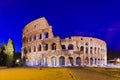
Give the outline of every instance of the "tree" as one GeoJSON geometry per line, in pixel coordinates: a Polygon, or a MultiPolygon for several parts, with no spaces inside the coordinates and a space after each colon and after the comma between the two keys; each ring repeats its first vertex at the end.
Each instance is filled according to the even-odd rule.
{"type": "Polygon", "coordinates": [[[1,44],[0,45],[0,66],[6,66],[7,56],[5,53],[5,49],[6,45],[3,43],[1,44]]]}
{"type": "Polygon", "coordinates": [[[6,65],[9,67],[12,67],[14,62],[14,48],[13,43],[11,39],[9,39],[8,42],[7,47],[5,47],[5,52],[7,56],[7,61],[6,65]]]}

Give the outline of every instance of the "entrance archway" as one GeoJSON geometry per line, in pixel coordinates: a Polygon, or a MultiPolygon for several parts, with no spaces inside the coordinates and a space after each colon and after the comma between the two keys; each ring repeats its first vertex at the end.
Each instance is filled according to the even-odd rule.
{"type": "Polygon", "coordinates": [[[90,58],[90,65],[93,65],[93,58],[90,58]]]}
{"type": "Polygon", "coordinates": [[[69,57],[70,63],[73,67],[74,64],[74,61],[72,57],[69,57]]]}
{"type": "Polygon", "coordinates": [[[81,65],[81,61],[80,57],[77,57],[76,60],[76,64],[80,66],[81,65]]]}
{"type": "Polygon", "coordinates": [[[51,59],[51,63],[52,67],[55,67],[56,65],[56,57],[53,56],[51,59]]]}
{"type": "Polygon", "coordinates": [[[59,59],[59,65],[65,65],[65,59],[62,55],[59,59]]]}

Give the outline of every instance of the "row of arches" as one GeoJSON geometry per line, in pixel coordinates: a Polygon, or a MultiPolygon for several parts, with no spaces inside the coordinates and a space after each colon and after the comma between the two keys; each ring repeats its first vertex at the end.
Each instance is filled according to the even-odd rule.
{"type": "Polygon", "coordinates": [[[90,58],[86,57],[85,62],[85,64],[89,65],[87,64],[93,65],[97,65],[104,64],[104,59],[101,59],[97,58],[99,59],[95,58],[94,59],[92,58],[88,59],[90,58]],[[90,60],[90,61],[89,62],[89,60],[90,60]]]}
{"type": "MultiPolygon", "coordinates": [[[[79,51],[84,51],[85,49],[85,53],[89,53],[89,49],[91,54],[93,53],[94,50],[94,53],[98,53],[103,52],[106,50],[95,47],[90,46],[92,47],[87,47],[81,46],[77,48],[79,48],[79,51]]],[[[74,48],[73,44],[69,44],[67,48],[65,45],[61,45],[61,46],[63,50],[68,50],[66,49],[71,50],[75,49],[74,48]]]]}
{"type": "MultiPolygon", "coordinates": [[[[30,38],[24,37],[22,40],[22,42],[25,43],[33,41],[35,41],[37,38],[37,36],[35,35],[32,37],[28,37],[30,38]]],[[[49,38],[49,33],[47,32],[44,34],[40,34],[38,37],[39,39],[48,38],[49,38]]]]}
{"type": "MultiPolygon", "coordinates": [[[[62,56],[60,57],[59,58],[59,65],[61,66],[65,66],[65,58],[66,57],[62,56]]],[[[51,56],[51,64],[52,66],[56,66],[57,64],[57,59],[54,55],[52,58],[51,56]]],[[[76,65],[80,65],[79,66],[81,65],[81,59],[82,58],[78,57],[76,59],[76,65]]],[[[74,63],[73,57],[70,57],[68,58],[71,65],[72,65],[73,67],[74,63]]]]}
{"type": "MultiPolygon", "coordinates": [[[[42,47],[43,47],[43,51],[47,51],[48,49],[48,44],[44,43],[43,45],[40,44],[36,47],[35,45],[33,48],[33,52],[40,51],[42,51],[42,47]]],[[[24,48],[23,51],[24,54],[29,52],[30,54],[32,52],[31,48],[32,49],[31,47],[27,47],[29,48],[24,48]]],[[[56,50],[56,43],[52,43],[51,46],[51,50],[56,50]]]]}

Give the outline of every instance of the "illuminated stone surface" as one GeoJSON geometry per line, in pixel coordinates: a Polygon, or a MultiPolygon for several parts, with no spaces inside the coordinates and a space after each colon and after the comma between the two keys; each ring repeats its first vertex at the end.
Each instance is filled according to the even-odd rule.
{"type": "MultiPolygon", "coordinates": [[[[102,40],[95,38],[90,37],[74,36],[69,37],[71,38],[60,39],[60,37],[55,37],[52,31],[52,26],[50,26],[45,18],[44,17],[39,19],[38,19],[31,22],[32,23],[27,24],[23,30],[22,39],[22,59],[25,55],[26,57],[26,64],[29,66],[44,66],[53,67],[70,66],[89,66],[106,65],[107,63],[107,50],[106,43],[102,40]]],[[[69,32],[69,29],[68,30],[69,32]]]]}

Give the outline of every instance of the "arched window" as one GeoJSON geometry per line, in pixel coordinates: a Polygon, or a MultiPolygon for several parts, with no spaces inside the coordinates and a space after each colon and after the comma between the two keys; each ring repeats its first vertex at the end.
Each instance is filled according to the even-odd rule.
{"type": "Polygon", "coordinates": [[[42,34],[40,34],[39,37],[39,39],[42,39],[42,34]]]}
{"type": "Polygon", "coordinates": [[[46,56],[44,59],[44,66],[48,66],[48,61],[47,63],[48,60],[46,56]]]}
{"type": "Polygon", "coordinates": [[[66,50],[64,49],[66,49],[65,45],[62,45],[62,49],[66,50]]]}
{"type": "Polygon", "coordinates": [[[69,57],[70,62],[72,66],[74,65],[74,61],[72,57],[69,57]]]}
{"type": "Polygon", "coordinates": [[[62,55],[59,59],[59,65],[65,65],[65,59],[62,55]]]}
{"type": "Polygon", "coordinates": [[[100,63],[100,59],[98,59],[98,66],[100,63]]]}
{"type": "Polygon", "coordinates": [[[52,50],[56,50],[56,43],[53,43],[52,46],[52,50]]]}
{"type": "Polygon", "coordinates": [[[90,58],[90,65],[93,65],[93,58],[90,58]]]}
{"type": "Polygon", "coordinates": [[[84,45],[88,46],[88,42],[84,45]]]}
{"type": "Polygon", "coordinates": [[[26,38],[26,42],[28,42],[28,38],[26,38]]]}
{"type": "Polygon", "coordinates": [[[68,50],[73,50],[73,44],[69,44],[68,46],[68,50]]]}
{"type": "Polygon", "coordinates": [[[80,48],[80,51],[84,51],[84,47],[82,45],[80,48]]]}
{"type": "Polygon", "coordinates": [[[98,48],[98,55],[100,52],[100,48],[98,48]]]}
{"type": "Polygon", "coordinates": [[[29,40],[31,43],[32,39],[31,36],[29,40]]]}
{"type": "Polygon", "coordinates": [[[90,53],[92,54],[93,47],[90,47],[90,53]]]}
{"type": "Polygon", "coordinates": [[[97,59],[95,57],[95,66],[97,63],[97,59]]]}
{"type": "Polygon", "coordinates": [[[88,47],[86,47],[86,53],[88,53],[88,47]]]}
{"type": "Polygon", "coordinates": [[[41,51],[41,45],[38,46],[38,51],[41,51]]]}
{"type": "Polygon", "coordinates": [[[52,67],[55,67],[56,65],[56,57],[53,56],[51,59],[51,63],[52,67]]]}
{"type": "Polygon", "coordinates": [[[29,47],[29,51],[31,54],[31,47],[29,47]]]}
{"type": "Polygon", "coordinates": [[[86,57],[85,62],[88,66],[89,60],[89,58],[87,57],[86,57]]]}
{"type": "Polygon", "coordinates": [[[34,40],[36,40],[36,36],[34,36],[34,40]]]}
{"type": "Polygon", "coordinates": [[[76,64],[80,66],[81,65],[81,61],[80,57],[77,57],[76,60],[76,64]]]}
{"type": "Polygon", "coordinates": [[[27,54],[27,50],[28,49],[24,48],[23,53],[26,54],[27,54]]]}
{"type": "Polygon", "coordinates": [[[45,38],[48,38],[49,37],[48,32],[45,34],[45,38]]]}
{"type": "Polygon", "coordinates": [[[48,44],[44,44],[44,50],[48,50],[48,44]]]}
{"type": "Polygon", "coordinates": [[[34,52],[36,52],[36,47],[34,45],[34,52]]]}
{"type": "Polygon", "coordinates": [[[96,46],[94,49],[94,53],[96,53],[96,46]]]}

